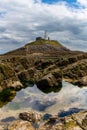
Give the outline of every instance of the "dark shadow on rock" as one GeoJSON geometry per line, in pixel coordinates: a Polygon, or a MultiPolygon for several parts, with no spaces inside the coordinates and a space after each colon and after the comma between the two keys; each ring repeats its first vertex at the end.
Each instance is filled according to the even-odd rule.
{"type": "Polygon", "coordinates": [[[75,108],[71,108],[67,111],[60,111],[62,112],[58,113],[58,117],[64,117],[72,114],[77,113],[82,110],[83,110],[85,109],[75,108]]]}

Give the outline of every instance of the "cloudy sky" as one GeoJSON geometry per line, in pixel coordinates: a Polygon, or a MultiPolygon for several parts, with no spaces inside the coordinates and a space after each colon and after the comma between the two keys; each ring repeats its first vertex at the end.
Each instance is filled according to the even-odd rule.
{"type": "Polygon", "coordinates": [[[44,37],[44,31],[47,30],[50,37],[52,39],[60,41],[62,44],[71,49],[78,50],[76,49],[80,50],[87,51],[87,0],[0,0],[0,53],[4,53],[11,50],[15,49],[22,46],[27,43],[33,40],[35,40],[35,37],[40,36],[44,37]]]}

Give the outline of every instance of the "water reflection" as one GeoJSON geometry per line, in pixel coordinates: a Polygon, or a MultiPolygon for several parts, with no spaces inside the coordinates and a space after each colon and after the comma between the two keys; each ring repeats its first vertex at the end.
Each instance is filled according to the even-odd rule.
{"type": "Polygon", "coordinates": [[[57,86],[45,87],[46,86],[42,87],[38,87],[41,91],[48,94],[48,93],[55,92],[55,93],[60,91],[62,87],[62,83],[61,83],[57,86]]]}
{"type": "Polygon", "coordinates": [[[15,119],[12,115],[11,117],[7,117],[7,118],[1,120],[1,122],[8,122],[16,120],[16,117],[15,119]]]}
{"type": "Polygon", "coordinates": [[[33,87],[30,87],[23,89],[18,92],[17,93],[14,99],[2,108],[0,110],[1,114],[3,111],[5,114],[6,115],[9,111],[9,116],[12,116],[11,113],[20,113],[21,110],[25,111],[28,110],[34,110],[43,112],[51,114],[55,114],[60,113],[62,114],[67,113],[71,110],[73,111],[76,109],[70,109],[73,108],[77,108],[77,110],[83,109],[87,109],[87,96],[86,98],[87,92],[87,87],[80,88],[64,81],[63,80],[62,86],[63,84],[63,87],[58,89],[61,91],[56,92],[56,93],[52,91],[53,92],[48,93],[48,94],[43,92],[36,87],[38,86],[34,85],[33,87]]]}
{"type": "Polygon", "coordinates": [[[65,110],[59,112],[58,115],[58,117],[64,117],[70,115],[74,113],[78,113],[80,111],[85,109],[75,108],[71,108],[67,111],[63,111],[65,110]]]}

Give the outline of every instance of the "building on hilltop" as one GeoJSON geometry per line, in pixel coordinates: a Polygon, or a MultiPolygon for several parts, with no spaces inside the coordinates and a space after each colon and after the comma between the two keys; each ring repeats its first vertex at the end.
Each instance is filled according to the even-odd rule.
{"type": "Polygon", "coordinates": [[[44,38],[40,37],[36,37],[36,42],[38,40],[42,40],[44,38]]]}
{"type": "Polygon", "coordinates": [[[36,37],[36,41],[39,40],[50,40],[50,36],[49,38],[48,34],[46,30],[44,33],[44,38],[40,37],[36,37]]]}

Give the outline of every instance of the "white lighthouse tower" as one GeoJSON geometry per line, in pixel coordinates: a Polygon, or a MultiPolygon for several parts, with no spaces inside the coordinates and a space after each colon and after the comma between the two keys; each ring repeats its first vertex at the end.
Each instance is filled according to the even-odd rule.
{"type": "Polygon", "coordinates": [[[47,30],[45,30],[44,35],[44,39],[47,40],[48,39],[48,35],[47,30]]]}

